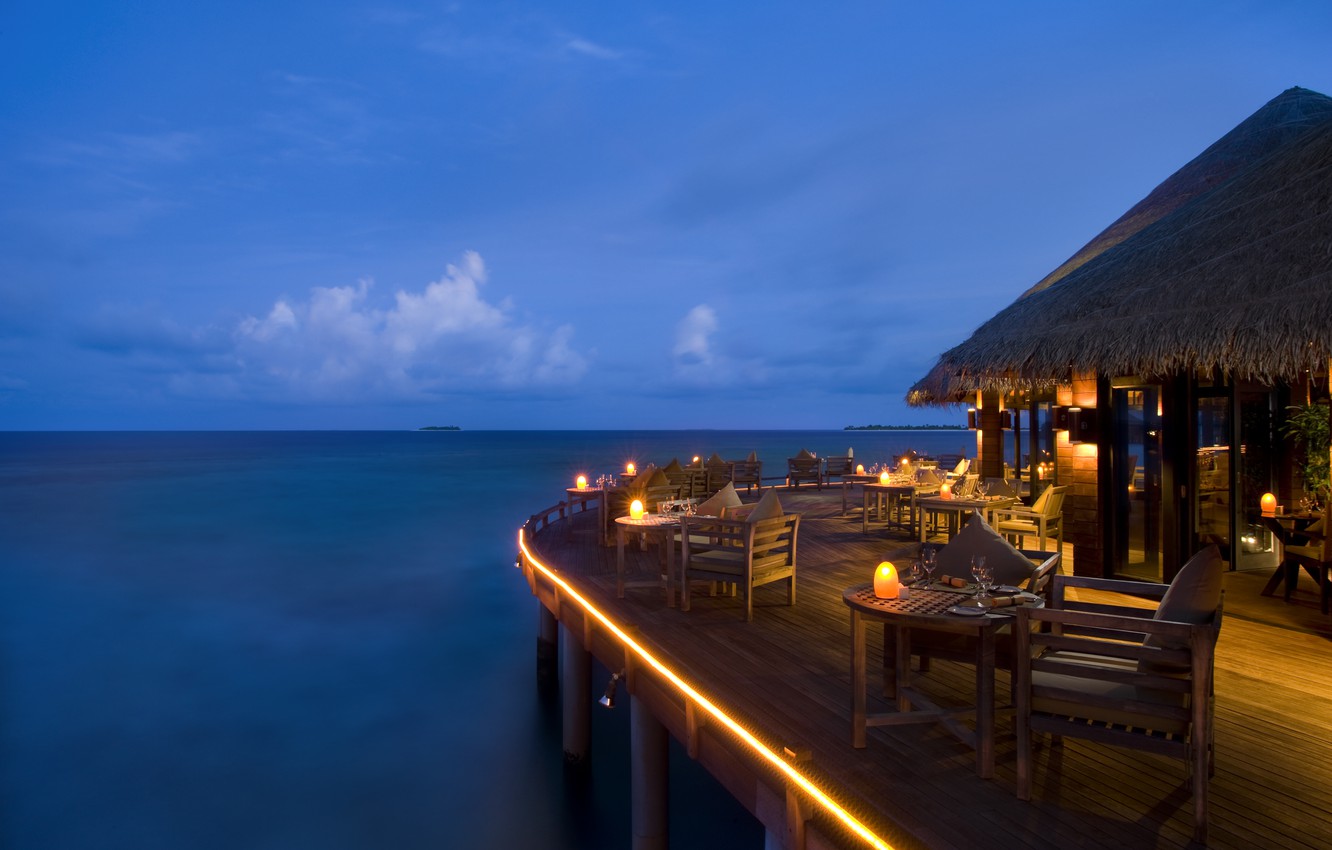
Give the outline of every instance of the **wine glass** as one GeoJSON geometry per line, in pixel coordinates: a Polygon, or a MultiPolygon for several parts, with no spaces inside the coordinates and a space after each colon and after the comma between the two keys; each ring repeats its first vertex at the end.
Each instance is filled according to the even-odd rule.
{"type": "Polygon", "coordinates": [[[937,566],[937,556],[935,548],[931,545],[927,545],[922,548],[922,560],[928,584],[932,584],[933,580],[934,572],[937,566]]]}
{"type": "Polygon", "coordinates": [[[986,555],[977,555],[972,557],[971,573],[978,586],[978,590],[974,597],[979,600],[989,597],[989,592],[992,582],[993,574],[987,563],[986,555]]]}

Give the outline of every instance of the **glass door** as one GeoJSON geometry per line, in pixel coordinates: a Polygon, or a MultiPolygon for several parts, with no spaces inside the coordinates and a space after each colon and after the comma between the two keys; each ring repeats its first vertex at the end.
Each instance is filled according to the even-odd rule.
{"type": "Polygon", "coordinates": [[[1277,562],[1276,546],[1271,533],[1261,520],[1260,499],[1264,493],[1278,491],[1276,484],[1277,454],[1281,443],[1274,427],[1275,393],[1266,388],[1254,386],[1237,388],[1237,401],[1239,412],[1239,451],[1236,456],[1237,469],[1236,536],[1239,541],[1232,566],[1239,569],[1273,569],[1277,562]]]}
{"type": "Polygon", "coordinates": [[[1121,576],[1156,581],[1162,580],[1162,408],[1161,387],[1154,385],[1140,386],[1117,386],[1112,389],[1113,429],[1112,477],[1114,494],[1115,572],[1121,576]]]}
{"type": "Polygon", "coordinates": [[[1230,399],[1227,391],[1214,394],[1200,394],[1197,400],[1196,425],[1196,457],[1194,465],[1194,517],[1195,549],[1214,542],[1220,548],[1223,559],[1233,565],[1232,540],[1232,519],[1233,509],[1231,479],[1232,462],[1230,399]]]}

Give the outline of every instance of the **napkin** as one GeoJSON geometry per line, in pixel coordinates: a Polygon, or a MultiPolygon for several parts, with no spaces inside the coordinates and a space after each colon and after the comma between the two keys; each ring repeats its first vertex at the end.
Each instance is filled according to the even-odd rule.
{"type": "Polygon", "coordinates": [[[1020,604],[1023,600],[1021,596],[995,596],[993,597],[987,597],[981,600],[986,606],[995,608],[1012,606],[1020,604]]]}
{"type": "Polygon", "coordinates": [[[971,586],[969,585],[972,584],[964,579],[948,576],[942,576],[937,583],[947,586],[959,588],[971,586]]]}

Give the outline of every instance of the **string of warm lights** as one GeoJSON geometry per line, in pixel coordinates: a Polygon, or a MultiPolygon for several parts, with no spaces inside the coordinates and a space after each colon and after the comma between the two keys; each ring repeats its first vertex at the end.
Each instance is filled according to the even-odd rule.
{"type": "Polygon", "coordinates": [[[697,706],[734,734],[757,755],[770,764],[823,808],[869,845],[880,850],[893,850],[893,847],[814,784],[812,780],[793,767],[784,757],[768,747],[723,710],[691,686],[630,636],[589,600],[580,594],[552,568],[543,563],[527,546],[525,525],[518,530],[518,545],[526,560],[599,622],[645,663],[673,685],[697,706]]]}

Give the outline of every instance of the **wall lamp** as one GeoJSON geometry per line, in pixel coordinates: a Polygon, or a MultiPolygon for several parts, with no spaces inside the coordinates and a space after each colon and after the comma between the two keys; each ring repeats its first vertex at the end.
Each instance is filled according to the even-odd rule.
{"type": "Polygon", "coordinates": [[[625,676],[625,671],[622,670],[613,674],[608,683],[603,696],[598,700],[599,704],[607,708],[613,708],[614,706],[618,682],[625,676]]]}
{"type": "Polygon", "coordinates": [[[970,430],[977,430],[977,412],[975,408],[968,408],[967,413],[967,428],[970,430]]]}
{"type": "Polygon", "coordinates": [[[1069,407],[1068,412],[1069,443],[1096,442],[1099,435],[1098,421],[1095,409],[1085,409],[1078,407],[1069,407]]]}

